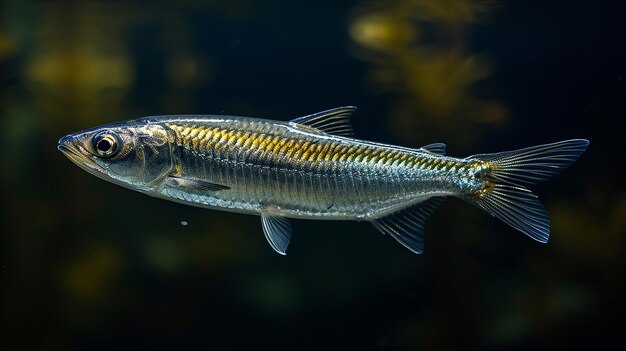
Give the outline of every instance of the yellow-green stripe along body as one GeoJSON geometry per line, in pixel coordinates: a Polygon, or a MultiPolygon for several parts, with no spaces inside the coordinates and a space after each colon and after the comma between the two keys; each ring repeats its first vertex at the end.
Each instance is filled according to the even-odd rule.
{"type": "Polygon", "coordinates": [[[209,192],[166,184],[162,190],[164,196],[200,205],[251,213],[270,213],[274,215],[299,218],[350,219],[371,220],[433,196],[450,195],[460,191],[459,182],[453,181],[473,167],[471,162],[444,158],[424,150],[413,150],[359,141],[351,138],[323,134],[305,127],[262,120],[228,117],[216,119],[183,118],[166,121],[165,125],[176,133],[176,141],[173,146],[173,159],[176,177],[196,179],[227,186],[225,190],[209,192]]]}
{"type": "Polygon", "coordinates": [[[381,232],[389,234],[413,252],[420,253],[423,249],[423,227],[427,218],[445,196],[456,196],[476,205],[537,240],[545,243],[549,234],[548,219],[539,201],[524,185],[545,179],[565,168],[583,152],[589,142],[581,138],[509,152],[458,158],[443,156],[445,144],[433,144],[413,149],[353,139],[349,118],[356,108],[343,107],[284,122],[244,117],[191,115],[150,117],[99,127],[68,135],[59,141],[59,149],[83,169],[111,182],[158,197],[196,206],[261,215],[263,230],[270,244],[278,252],[284,255],[291,235],[289,218],[371,221],[381,232]]]}

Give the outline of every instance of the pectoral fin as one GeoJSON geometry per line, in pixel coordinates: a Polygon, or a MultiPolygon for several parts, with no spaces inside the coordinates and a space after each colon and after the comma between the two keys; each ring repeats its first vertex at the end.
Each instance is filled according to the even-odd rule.
{"type": "Polygon", "coordinates": [[[399,211],[373,221],[372,224],[384,234],[389,234],[401,244],[414,253],[421,254],[424,249],[424,224],[428,218],[442,202],[445,197],[435,197],[408,208],[399,211]]]}
{"type": "Polygon", "coordinates": [[[181,187],[195,190],[200,192],[213,191],[217,191],[230,189],[230,187],[225,185],[219,184],[197,179],[181,177],[173,176],[168,176],[165,182],[167,186],[176,187],[181,187]]]}
{"type": "Polygon", "coordinates": [[[290,220],[284,217],[273,216],[262,214],[261,216],[263,231],[268,242],[275,251],[282,255],[286,255],[286,250],[290,242],[291,234],[291,225],[290,220]]]}

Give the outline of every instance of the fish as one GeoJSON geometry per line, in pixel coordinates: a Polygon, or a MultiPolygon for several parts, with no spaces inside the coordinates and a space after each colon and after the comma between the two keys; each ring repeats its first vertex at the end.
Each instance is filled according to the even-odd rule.
{"type": "Polygon", "coordinates": [[[419,254],[424,251],[424,228],[427,220],[446,197],[456,197],[476,206],[538,242],[547,243],[550,233],[549,219],[544,207],[528,186],[559,174],[580,156],[590,143],[585,139],[574,139],[503,152],[479,154],[461,158],[447,156],[445,143],[433,143],[415,149],[356,139],[350,119],[357,107],[345,106],[285,121],[222,115],[170,115],[146,117],[109,124],[66,135],[59,140],[58,149],[80,168],[104,180],[155,197],[193,206],[261,216],[262,230],[271,247],[284,256],[291,240],[291,219],[368,221],[382,233],[390,236],[412,252],[419,254]]]}

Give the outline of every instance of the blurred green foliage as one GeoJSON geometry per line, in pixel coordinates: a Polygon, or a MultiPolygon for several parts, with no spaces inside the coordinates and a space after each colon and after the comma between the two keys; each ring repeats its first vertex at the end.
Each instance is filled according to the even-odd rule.
{"type": "Polygon", "coordinates": [[[0,83],[2,187],[1,338],[8,349],[47,349],[192,346],[211,348],[266,346],[416,349],[420,347],[558,347],[597,346],[596,340],[622,343],[626,214],[623,160],[618,143],[624,117],[623,69],[616,79],[614,66],[591,65],[601,51],[608,63],[623,62],[620,53],[605,54],[600,30],[610,25],[603,7],[566,6],[590,22],[588,31],[561,11],[561,5],[525,5],[476,0],[406,0],[308,4],[275,0],[263,2],[233,1],[223,2],[3,1],[0,28],[0,83]],[[445,140],[454,156],[519,147],[573,137],[589,137],[592,146],[569,171],[539,190],[552,220],[552,241],[543,247],[468,205],[450,199],[426,226],[426,254],[416,257],[365,223],[296,221],[289,255],[281,258],[266,245],[258,218],[182,206],[141,195],[94,178],[68,162],[56,149],[56,140],[64,134],[104,123],[150,114],[223,113],[285,119],[348,103],[361,107],[354,120],[359,137],[410,146],[445,140]],[[571,52],[579,37],[586,44],[587,54],[571,52]]]}
{"type": "Polygon", "coordinates": [[[477,97],[472,89],[475,84],[489,75],[491,70],[486,58],[470,51],[468,33],[470,28],[483,18],[496,4],[490,0],[455,0],[441,1],[419,0],[407,0],[394,2],[372,2],[359,8],[351,23],[350,32],[352,39],[360,45],[354,49],[358,56],[375,64],[376,68],[368,75],[376,88],[394,93],[394,102],[389,106],[390,122],[400,136],[409,141],[418,143],[434,132],[448,137],[452,145],[466,147],[477,141],[484,131],[502,127],[508,116],[507,110],[502,103],[477,97]]]}

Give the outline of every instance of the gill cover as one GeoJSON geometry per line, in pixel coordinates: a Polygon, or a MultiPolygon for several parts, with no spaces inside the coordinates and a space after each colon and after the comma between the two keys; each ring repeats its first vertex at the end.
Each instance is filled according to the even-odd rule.
{"type": "Polygon", "coordinates": [[[110,129],[111,132],[116,134],[121,142],[118,153],[112,157],[100,157],[97,162],[105,166],[109,176],[120,181],[143,189],[150,188],[169,173],[172,167],[171,147],[170,147],[173,136],[170,131],[160,124],[146,124],[148,125],[128,126],[110,129]]]}

